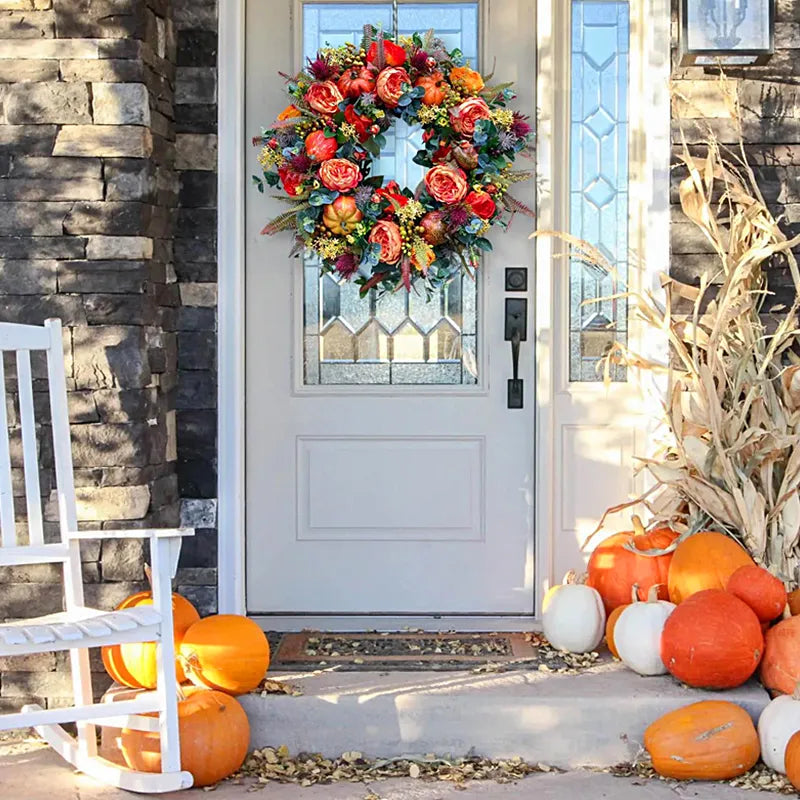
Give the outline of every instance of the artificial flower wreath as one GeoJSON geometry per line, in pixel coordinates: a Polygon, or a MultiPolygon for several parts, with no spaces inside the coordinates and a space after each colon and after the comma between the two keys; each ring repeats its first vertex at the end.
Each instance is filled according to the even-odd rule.
{"type": "Polygon", "coordinates": [[[481,74],[467,66],[459,49],[448,51],[432,31],[392,42],[368,25],[360,47],[350,44],[321,50],[302,73],[286,79],[292,102],[253,143],[262,147],[259,158],[264,178],[253,176],[258,189],[281,184],[293,207],[270,222],[261,232],[271,234],[292,228],[297,233],[293,255],[305,249],[321,257],[322,269],[359,282],[363,293],[374,287],[392,291],[421,279],[429,291],[444,285],[462,270],[471,273],[478,265],[481,252],[492,248],[485,235],[494,223],[506,227],[514,212],[532,213],[529,208],[508,194],[510,184],[530,177],[530,171],[513,171],[516,154],[531,152],[531,128],[525,116],[506,107],[515,96],[508,84],[489,88],[481,74]],[[429,168],[416,191],[371,174],[374,161],[387,141],[384,134],[396,118],[423,127],[423,147],[412,160],[429,168]]]}

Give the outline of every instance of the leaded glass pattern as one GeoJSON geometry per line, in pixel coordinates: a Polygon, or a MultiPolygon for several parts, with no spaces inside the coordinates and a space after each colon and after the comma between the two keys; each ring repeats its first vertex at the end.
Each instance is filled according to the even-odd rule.
{"type": "MultiPolygon", "coordinates": [[[[608,297],[619,291],[627,276],[628,266],[629,166],[628,161],[629,3],[606,0],[572,0],[572,20],[570,160],[570,233],[595,245],[615,268],[618,276],[574,261],[570,266],[570,381],[599,381],[603,377],[598,368],[601,358],[614,341],[625,341],[627,337],[627,303],[623,300],[585,301],[608,297]]],[[[612,380],[625,381],[625,368],[615,366],[611,370],[612,380]]]]}
{"type": "MultiPolygon", "coordinates": [[[[304,259],[304,384],[400,385],[476,384],[478,375],[477,283],[468,276],[459,277],[428,300],[424,293],[401,291],[379,297],[373,290],[366,298],[359,298],[359,286],[338,280],[334,275],[321,275],[316,259],[304,259]]],[[[322,47],[360,41],[364,23],[371,22],[394,32],[395,20],[399,36],[433,28],[450,48],[458,47],[474,66],[478,60],[478,3],[418,3],[398,5],[395,19],[392,2],[363,4],[343,3],[305,3],[303,9],[304,58],[312,56],[322,47]]],[[[425,168],[411,162],[421,143],[421,131],[398,120],[386,134],[387,143],[372,172],[398,181],[401,186],[416,187],[422,179],[425,168]]]]}

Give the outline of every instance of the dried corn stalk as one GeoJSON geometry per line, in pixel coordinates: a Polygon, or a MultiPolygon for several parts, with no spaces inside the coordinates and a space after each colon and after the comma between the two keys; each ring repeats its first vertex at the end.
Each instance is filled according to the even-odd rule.
{"type": "MultiPolygon", "coordinates": [[[[667,276],[662,276],[663,300],[650,291],[625,291],[632,317],[667,334],[672,356],[670,364],[656,364],[618,343],[607,356],[606,371],[610,362],[666,373],[668,390],[662,407],[669,435],[665,448],[641,462],[656,484],[642,497],[612,509],[608,513],[642,502],[650,510],[656,522],[672,524],[687,535],[704,528],[720,529],[739,540],[759,562],[792,587],[800,581],[800,349],[797,345],[800,272],[791,249],[800,245],[800,236],[788,240],[765,204],[741,144],[736,151],[726,150],[710,136],[702,158],[692,154],[684,139],[680,159],[688,174],[679,186],[682,211],[703,233],[715,251],[698,286],[687,285],[667,276]],[[795,300],[790,308],[771,306],[764,267],[787,267],[795,286],[795,300]]],[[[602,255],[588,244],[563,235],[573,258],[613,271],[602,255]]]]}

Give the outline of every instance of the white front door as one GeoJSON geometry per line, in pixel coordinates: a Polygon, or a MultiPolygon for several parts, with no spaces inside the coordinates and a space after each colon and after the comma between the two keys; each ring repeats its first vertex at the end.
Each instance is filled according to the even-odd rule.
{"type": "MultiPolygon", "coordinates": [[[[528,237],[534,223],[519,216],[508,232],[492,231],[494,251],[485,259],[476,283],[464,277],[430,302],[416,293],[358,299],[357,287],[321,277],[314,264],[288,258],[291,236],[260,237],[264,222],[285,207],[250,190],[246,198],[246,607],[249,614],[526,615],[534,614],[534,303],[534,248],[528,237]],[[518,373],[524,384],[524,408],[508,409],[507,387],[512,373],[511,345],[503,337],[506,298],[528,299],[528,340],[522,344],[518,373]],[[526,268],[528,291],[505,291],[505,267],[526,268]]],[[[518,95],[515,106],[533,116],[536,61],[534,0],[482,0],[478,2],[316,2],[251,0],[247,3],[246,129],[256,135],[286,104],[279,72],[295,71],[318,46],[356,39],[367,21],[403,33],[433,29],[499,82],[514,81],[518,95]]],[[[381,172],[415,187],[422,173],[415,173],[413,133],[398,130],[384,154],[381,172]]],[[[515,195],[533,207],[534,181],[516,186],[515,195]]],[[[255,151],[247,163],[257,173],[255,151]]]]}

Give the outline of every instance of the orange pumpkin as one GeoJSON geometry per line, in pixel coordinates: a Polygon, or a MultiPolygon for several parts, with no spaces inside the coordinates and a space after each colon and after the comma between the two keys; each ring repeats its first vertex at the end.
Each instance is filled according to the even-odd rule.
{"type": "Polygon", "coordinates": [[[616,607],[608,616],[606,623],[605,632],[607,646],[612,655],[619,660],[620,657],[614,641],[614,629],[621,613],[629,606],[627,605],[622,605],[616,607]]]}
{"type": "Polygon", "coordinates": [[[422,103],[426,105],[441,105],[445,99],[447,83],[442,73],[436,72],[431,75],[421,77],[416,81],[415,86],[424,88],[425,92],[422,98],[422,103]]]}
{"type": "Polygon", "coordinates": [[[659,593],[659,599],[667,599],[666,584],[672,553],[656,556],[643,555],[631,551],[627,546],[633,546],[637,551],[660,550],[669,547],[679,535],[666,527],[646,532],[638,517],[633,517],[634,530],[615,534],[603,541],[594,551],[589,559],[587,585],[596,589],[602,597],[607,614],[617,607],[631,602],[631,593],[635,583],[639,586],[638,598],[646,601],[651,587],[656,584],[664,584],[659,593]]]}
{"type": "Polygon", "coordinates": [[[800,678],[800,616],[794,616],[781,621],[767,631],[765,639],[765,649],[760,671],[761,680],[766,688],[786,694],[792,694],[800,678]]]}
{"type": "Polygon", "coordinates": [[[796,789],[800,792],[800,730],[791,736],[787,744],[785,755],[785,762],[786,774],[792,785],[796,789]]]}
{"type": "Polygon", "coordinates": [[[709,589],[694,594],[676,608],[668,618],[664,626],[661,642],[661,654],[664,665],[674,677],[692,687],[716,689],[733,688],[745,682],[759,665],[764,649],[764,643],[759,621],[752,609],[740,599],[720,589],[709,589]]]}
{"type": "Polygon", "coordinates": [[[347,69],[341,76],[338,81],[338,88],[343,97],[358,98],[361,94],[375,91],[376,85],[376,71],[372,68],[364,66],[347,69]]]}
{"type": "Polygon", "coordinates": [[[780,616],[787,604],[787,594],[783,583],[765,569],[754,564],[739,567],[730,577],[725,588],[729,592],[740,598],[752,608],[761,622],[769,622],[780,616]]]}
{"type": "MultiPolygon", "coordinates": [[[[227,777],[240,768],[247,754],[250,732],[248,717],[237,700],[219,691],[188,688],[185,692],[185,699],[178,702],[181,768],[193,775],[195,788],[210,785],[227,777]]],[[[161,768],[160,735],[154,732],[145,732],[125,728],[121,734],[121,751],[126,764],[132,769],[147,772],[159,772],[161,768]]]]}
{"type": "Polygon", "coordinates": [[[333,234],[344,235],[352,233],[355,226],[363,217],[363,213],[358,209],[355,199],[348,195],[340,195],[330,204],[325,205],[323,212],[323,223],[333,234]]]}
{"type": "Polygon", "coordinates": [[[246,617],[235,615],[217,615],[205,618],[191,626],[184,636],[180,649],[180,655],[187,677],[196,685],[220,690],[234,695],[246,693],[255,688],[265,676],[269,665],[270,655],[269,643],[264,633],[256,623],[246,617]]]}
{"type": "Polygon", "coordinates": [[[788,593],[787,602],[792,616],[800,614],[800,589],[796,589],[788,593]]]}
{"type": "Polygon", "coordinates": [[[725,701],[701,701],[667,713],[649,726],[645,731],[644,744],[652,759],[653,768],[661,776],[683,780],[726,780],[743,774],[753,767],[759,758],[760,750],[758,735],[749,714],[739,706],[725,701]]]}
{"type": "Polygon", "coordinates": [[[740,567],[754,565],[754,561],[741,545],[727,535],[714,531],[707,531],[694,534],[680,543],[675,550],[669,567],[668,578],[669,598],[671,602],[679,604],[695,593],[708,589],[724,589],[731,575],[740,567]]]}
{"type": "MultiPolygon", "coordinates": [[[[105,646],[101,651],[103,663],[109,676],[117,682],[128,687],[152,689],[156,688],[157,676],[157,642],[144,642],[105,646]]],[[[179,594],[172,593],[173,628],[176,653],[187,630],[200,619],[199,613],[191,603],[179,594]]],[[[137,593],[128,597],[118,607],[118,611],[144,605],[152,605],[152,591],[137,593]]],[[[186,677],[180,663],[176,662],[175,669],[178,682],[184,681],[186,677]]]]}

